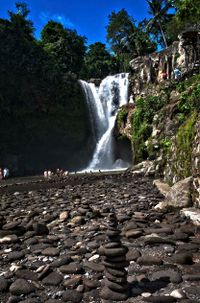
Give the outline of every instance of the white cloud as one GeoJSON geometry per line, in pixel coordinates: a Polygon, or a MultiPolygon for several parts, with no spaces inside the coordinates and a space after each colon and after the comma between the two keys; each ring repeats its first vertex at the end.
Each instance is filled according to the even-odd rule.
{"type": "Polygon", "coordinates": [[[70,21],[70,19],[65,17],[63,14],[51,14],[48,12],[42,12],[39,17],[43,24],[46,24],[49,20],[53,20],[62,24],[64,27],[69,28],[74,28],[74,24],[70,21]]]}

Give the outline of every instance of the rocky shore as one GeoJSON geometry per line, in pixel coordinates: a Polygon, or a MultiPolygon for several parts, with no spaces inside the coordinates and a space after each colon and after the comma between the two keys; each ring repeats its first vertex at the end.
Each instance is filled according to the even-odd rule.
{"type": "Polygon", "coordinates": [[[161,303],[176,302],[185,303],[200,302],[200,231],[186,217],[177,210],[169,209],[153,209],[163,198],[154,186],[152,178],[130,172],[108,175],[91,175],[71,176],[61,180],[40,181],[2,186],[0,190],[0,303],[55,303],[70,302],[74,303],[85,302],[127,302],[157,302],[161,303]]]}

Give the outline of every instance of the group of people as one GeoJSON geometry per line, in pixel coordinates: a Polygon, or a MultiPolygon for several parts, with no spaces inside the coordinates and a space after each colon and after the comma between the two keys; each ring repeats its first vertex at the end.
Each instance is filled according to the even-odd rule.
{"type": "Polygon", "coordinates": [[[4,179],[7,179],[9,176],[9,169],[7,168],[3,168],[5,169],[0,168],[0,181],[4,179]]]}
{"type": "Polygon", "coordinates": [[[50,170],[45,170],[43,174],[45,179],[49,179],[53,177],[59,177],[66,176],[70,173],[68,171],[64,171],[64,170],[58,168],[56,171],[57,172],[53,172],[50,170]]]}
{"type": "MultiPolygon", "coordinates": [[[[181,72],[179,68],[177,67],[175,67],[174,71],[173,69],[173,74],[174,78],[176,81],[180,80],[181,76],[181,72]]],[[[167,74],[164,70],[162,73],[161,71],[161,76],[163,80],[166,80],[167,78],[167,74]]]]}

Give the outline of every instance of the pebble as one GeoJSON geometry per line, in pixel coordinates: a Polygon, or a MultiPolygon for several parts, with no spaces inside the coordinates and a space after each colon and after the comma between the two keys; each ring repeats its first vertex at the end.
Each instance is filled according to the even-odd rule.
{"type": "Polygon", "coordinates": [[[82,294],[79,292],[75,290],[67,290],[63,293],[63,297],[62,295],[64,301],[66,302],[70,302],[77,303],[81,302],[82,298],[82,294]]]}
{"type": "Polygon", "coordinates": [[[7,290],[8,286],[8,282],[4,277],[0,276],[0,292],[5,292],[7,290]]]}
{"type": "Polygon", "coordinates": [[[73,262],[69,263],[71,264],[63,265],[60,267],[59,268],[60,271],[65,274],[77,274],[82,272],[82,267],[79,263],[73,262]]]}
{"type": "Polygon", "coordinates": [[[42,280],[42,281],[44,284],[45,285],[50,285],[55,286],[59,285],[62,281],[63,280],[63,276],[60,274],[56,272],[53,272],[51,273],[42,280]]]}
{"type": "Polygon", "coordinates": [[[16,295],[26,295],[35,291],[35,287],[30,283],[23,279],[18,279],[12,283],[9,290],[10,290],[11,294],[16,295]]]}
{"type": "Polygon", "coordinates": [[[162,210],[155,210],[154,206],[163,198],[152,185],[152,179],[142,176],[133,176],[131,172],[110,175],[89,175],[68,177],[66,183],[60,183],[54,180],[26,185],[21,192],[21,185],[12,185],[8,188],[0,190],[1,199],[0,208],[0,303],[61,303],[65,302],[98,303],[102,301],[112,303],[120,300],[127,303],[152,302],[168,302],[193,303],[200,302],[199,284],[200,258],[200,248],[199,233],[189,220],[180,216],[178,211],[162,210]],[[14,186],[19,195],[14,195],[9,192],[14,186]],[[112,221],[112,216],[116,212],[116,222],[112,221]]]}

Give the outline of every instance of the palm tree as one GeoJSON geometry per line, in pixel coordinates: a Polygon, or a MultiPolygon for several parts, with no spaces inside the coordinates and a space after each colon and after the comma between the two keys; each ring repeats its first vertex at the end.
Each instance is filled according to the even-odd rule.
{"type": "MultiPolygon", "coordinates": [[[[168,47],[167,38],[165,33],[165,29],[166,25],[171,19],[173,15],[174,14],[169,14],[168,11],[171,7],[172,9],[172,4],[167,0],[146,0],[149,6],[149,11],[148,13],[153,16],[152,17],[147,23],[146,27],[148,31],[156,36],[161,35],[162,39],[162,40],[161,44],[163,42],[165,47],[168,47]]],[[[158,41],[158,36],[157,39],[158,41]]]]}

